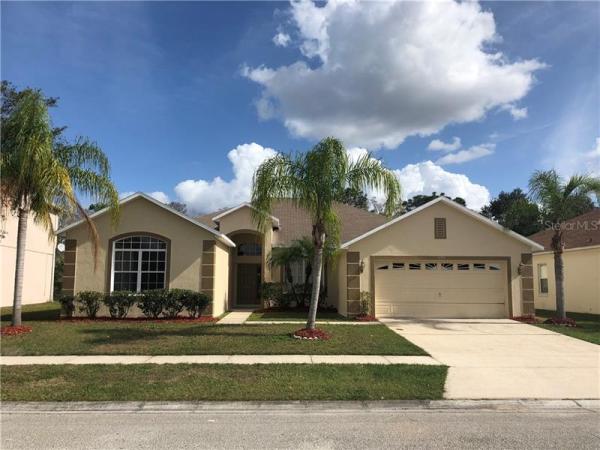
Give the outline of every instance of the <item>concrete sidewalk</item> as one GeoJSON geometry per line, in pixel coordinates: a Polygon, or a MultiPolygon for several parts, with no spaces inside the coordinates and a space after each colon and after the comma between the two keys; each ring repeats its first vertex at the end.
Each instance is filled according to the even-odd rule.
{"type": "Polygon", "coordinates": [[[381,365],[400,364],[435,365],[442,365],[438,361],[428,356],[393,356],[371,355],[181,355],[177,356],[163,355],[84,355],[80,356],[72,355],[64,356],[6,356],[0,357],[0,366],[33,365],[53,365],[120,364],[128,365],[139,364],[377,364],[381,365]]]}
{"type": "Polygon", "coordinates": [[[241,310],[239,311],[231,311],[216,323],[220,324],[244,324],[253,312],[250,310],[241,310]]]}

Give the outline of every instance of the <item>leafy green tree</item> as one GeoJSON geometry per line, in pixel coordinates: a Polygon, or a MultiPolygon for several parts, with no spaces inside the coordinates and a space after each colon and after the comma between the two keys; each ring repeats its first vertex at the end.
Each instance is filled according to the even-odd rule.
{"type": "Polygon", "coordinates": [[[168,206],[177,211],[185,215],[187,214],[187,206],[185,203],[174,201],[173,201],[168,204],[168,206]]]}
{"type": "Polygon", "coordinates": [[[510,192],[501,191],[497,198],[493,199],[490,203],[482,208],[481,213],[485,216],[496,221],[503,226],[524,236],[528,236],[542,230],[542,215],[538,205],[531,201],[525,193],[519,187],[510,192]]]}
{"type": "Polygon", "coordinates": [[[109,177],[109,161],[100,148],[86,139],[81,138],[71,144],[60,138],[61,129],[52,128],[47,107],[56,103],[45,98],[39,90],[29,89],[15,91],[8,83],[2,83],[2,110],[0,167],[2,174],[0,181],[1,204],[17,213],[18,221],[16,263],[12,322],[15,326],[21,324],[21,310],[27,226],[28,216],[32,214],[36,222],[44,226],[52,237],[52,215],[63,215],[77,211],[87,219],[96,252],[98,243],[97,231],[77,199],[76,192],[95,198],[112,206],[112,217],[115,222],[118,217],[118,194],[109,177]]]}
{"type": "Polygon", "coordinates": [[[325,138],[310,151],[292,156],[280,154],[265,161],[255,173],[252,194],[253,216],[260,228],[265,228],[274,201],[283,198],[290,198],[295,205],[309,212],[312,219],[312,242],[315,250],[313,266],[313,281],[311,299],[307,323],[307,329],[314,329],[322,273],[324,248],[327,241],[331,240],[337,248],[339,241],[340,221],[333,208],[335,201],[347,187],[364,191],[370,188],[381,190],[386,196],[386,210],[389,215],[393,213],[400,197],[400,186],[394,174],[383,166],[381,162],[372,158],[370,153],[353,162],[349,161],[346,150],[341,142],[334,138],[325,138]]]}
{"type": "Polygon", "coordinates": [[[92,212],[97,212],[110,206],[106,203],[100,202],[98,203],[93,203],[89,205],[88,210],[92,212]]]}
{"type": "Polygon", "coordinates": [[[337,199],[339,202],[353,206],[357,208],[369,211],[369,204],[367,196],[363,191],[359,189],[355,189],[348,187],[343,190],[343,191],[337,199]]]}
{"type": "Polygon", "coordinates": [[[411,198],[407,200],[402,202],[402,209],[403,213],[409,212],[439,197],[445,197],[452,200],[457,203],[463,206],[466,206],[466,201],[460,197],[456,197],[453,199],[450,197],[445,195],[444,193],[438,194],[434,191],[431,195],[424,195],[422,194],[416,195],[411,198]]]}
{"type": "Polygon", "coordinates": [[[565,182],[554,169],[547,171],[536,171],[529,180],[530,198],[539,204],[544,217],[552,227],[554,231],[551,243],[551,247],[554,253],[554,262],[556,289],[556,296],[557,314],[562,319],[566,319],[564,280],[564,264],[563,260],[565,221],[577,215],[578,209],[590,199],[591,194],[596,195],[596,201],[600,200],[600,178],[582,175],[573,175],[565,182]]]}

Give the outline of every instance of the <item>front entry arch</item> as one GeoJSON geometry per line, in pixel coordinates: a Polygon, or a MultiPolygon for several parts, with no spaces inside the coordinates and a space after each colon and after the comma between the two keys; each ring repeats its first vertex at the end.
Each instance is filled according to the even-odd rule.
{"type": "Polygon", "coordinates": [[[263,274],[264,242],[263,235],[257,232],[248,230],[228,234],[236,245],[236,248],[232,249],[231,266],[231,276],[230,290],[233,294],[232,307],[251,307],[256,308],[260,306],[260,297],[259,290],[264,278],[263,274]]]}

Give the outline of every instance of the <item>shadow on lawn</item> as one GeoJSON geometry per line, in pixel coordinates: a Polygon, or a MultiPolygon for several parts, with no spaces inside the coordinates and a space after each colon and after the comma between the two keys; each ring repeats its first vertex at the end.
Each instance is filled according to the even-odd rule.
{"type": "Polygon", "coordinates": [[[106,345],[125,344],[140,341],[152,341],[167,337],[183,338],[206,337],[235,337],[250,338],[254,337],[261,338],[289,338],[291,331],[265,330],[259,332],[257,327],[253,326],[251,329],[256,329],[257,332],[253,333],[247,331],[249,327],[244,327],[244,331],[240,331],[240,328],[226,325],[199,325],[188,327],[158,328],[150,328],[133,326],[121,327],[84,328],[78,331],[86,337],[86,342],[92,345],[106,345]]]}

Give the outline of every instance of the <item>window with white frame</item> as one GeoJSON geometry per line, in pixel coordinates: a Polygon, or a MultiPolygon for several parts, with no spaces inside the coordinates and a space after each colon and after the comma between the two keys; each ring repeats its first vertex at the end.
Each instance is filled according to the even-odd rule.
{"type": "Polygon", "coordinates": [[[548,292],[548,268],[546,264],[539,264],[538,267],[539,289],[539,293],[542,294],[547,294],[548,292]]]}
{"type": "Polygon", "coordinates": [[[127,291],[140,292],[146,290],[166,288],[167,243],[159,238],[141,235],[139,236],[130,236],[114,241],[112,251],[111,284],[111,291],[127,291]]]}

